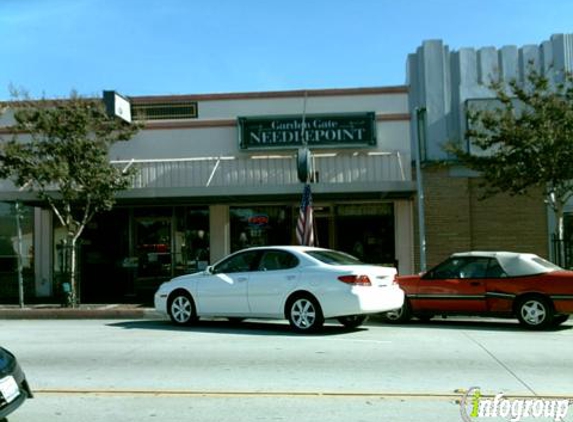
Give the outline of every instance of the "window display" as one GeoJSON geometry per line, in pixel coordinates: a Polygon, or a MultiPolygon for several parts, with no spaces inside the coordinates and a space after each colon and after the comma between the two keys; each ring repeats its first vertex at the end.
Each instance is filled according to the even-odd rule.
{"type": "Polygon", "coordinates": [[[355,256],[366,263],[393,265],[395,260],[394,217],[393,203],[386,204],[363,204],[341,205],[336,207],[337,244],[339,249],[355,256]]]}
{"type": "Polygon", "coordinates": [[[271,245],[288,245],[292,243],[293,232],[292,228],[291,207],[286,205],[282,206],[230,207],[231,234],[231,242],[232,252],[249,247],[271,245]]]}

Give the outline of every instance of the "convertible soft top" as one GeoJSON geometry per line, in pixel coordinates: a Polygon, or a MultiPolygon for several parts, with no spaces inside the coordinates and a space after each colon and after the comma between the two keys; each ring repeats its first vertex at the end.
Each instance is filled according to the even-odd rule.
{"type": "Polygon", "coordinates": [[[504,252],[487,252],[474,251],[470,252],[458,253],[451,255],[454,257],[465,257],[463,256],[495,258],[509,277],[525,276],[563,270],[562,268],[537,255],[528,253],[504,252]]]}

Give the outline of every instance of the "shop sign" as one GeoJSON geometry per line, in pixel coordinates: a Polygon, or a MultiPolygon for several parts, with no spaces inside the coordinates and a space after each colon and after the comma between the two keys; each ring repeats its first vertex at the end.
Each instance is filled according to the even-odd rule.
{"type": "Polygon", "coordinates": [[[371,146],[376,145],[376,135],[375,112],[357,113],[322,115],[305,115],[287,116],[243,117],[238,117],[239,139],[241,149],[297,148],[306,143],[310,147],[320,147],[371,146]]]}
{"type": "Polygon", "coordinates": [[[269,216],[265,214],[258,214],[256,215],[251,216],[248,218],[248,222],[249,226],[256,227],[264,227],[268,225],[269,221],[269,216]]]}

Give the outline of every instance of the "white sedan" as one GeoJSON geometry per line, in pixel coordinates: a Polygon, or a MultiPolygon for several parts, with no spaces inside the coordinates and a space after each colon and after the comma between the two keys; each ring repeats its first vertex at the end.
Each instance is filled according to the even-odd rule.
{"type": "Polygon", "coordinates": [[[292,328],[300,332],[310,332],[319,329],[327,318],[335,318],[346,327],[355,328],[362,324],[369,314],[379,313],[400,308],[404,301],[404,293],[395,281],[396,268],[365,264],[345,253],[327,249],[299,246],[271,246],[245,249],[232,254],[202,272],[181,276],[162,284],[157,291],[154,298],[156,310],[170,317],[175,324],[182,325],[192,323],[200,317],[224,317],[237,321],[249,318],[288,319],[292,328]]]}

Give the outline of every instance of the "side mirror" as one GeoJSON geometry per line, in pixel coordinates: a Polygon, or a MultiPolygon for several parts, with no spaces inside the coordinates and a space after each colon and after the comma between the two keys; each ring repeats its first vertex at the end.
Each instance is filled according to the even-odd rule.
{"type": "Polygon", "coordinates": [[[214,266],[207,266],[205,270],[205,273],[210,274],[214,274],[214,266]]]}

